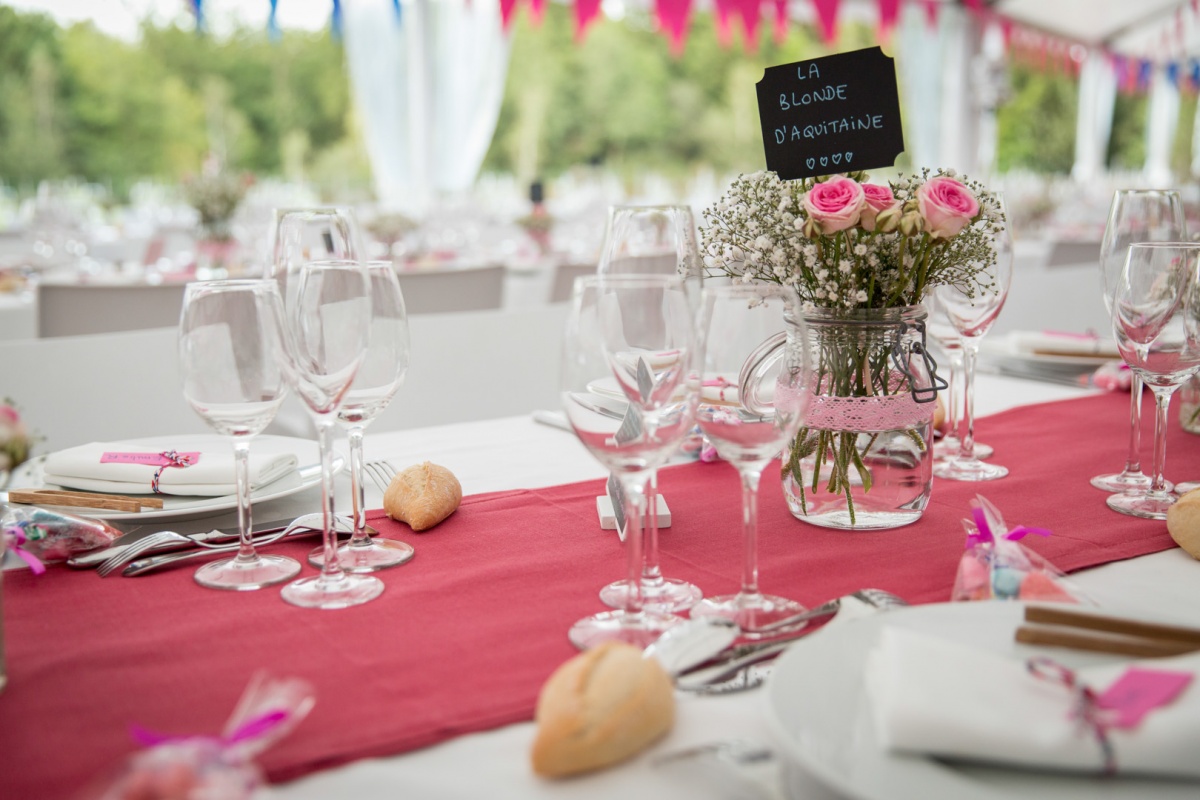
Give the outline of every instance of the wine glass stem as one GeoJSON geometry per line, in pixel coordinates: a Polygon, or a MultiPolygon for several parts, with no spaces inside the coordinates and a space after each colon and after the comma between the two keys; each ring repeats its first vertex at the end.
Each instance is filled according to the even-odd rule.
{"type": "Polygon", "coordinates": [[[340,566],[337,550],[334,510],[334,477],[332,440],[334,424],[330,415],[323,414],[316,417],[316,426],[321,465],[322,487],[323,541],[323,556],[322,579],[339,580],[344,574],[340,566]]]}
{"type": "Polygon", "coordinates": [[[620,475],[625,501],[626,538],[625,543],[627,549],[629,590],[625,596],[625,604],[623,609],[627,618],[641,615],[643,604],[643,593],[640,578],[643,566],[643,523],[646,499],[645,494],[646,478],[645,474],[628,473],[620,475]]]}
{"type": "Polygon", "coordinates": [[[365,529],[366,520],[365,513],[364,468],[363,443],[364,430],[361,425],[355,425],[348,430],[348,441],[351,467],[353,518],[353,534],[349,543],[349,547],[359,547],[369,545],[371,540],[365,529]]]}
{"type": "Polygon", "coordinates": [[[758,585],[757,544],[757,497],[762,468],[758,466],[739,465],[739,472],[742,486],[743,526],[743,570],[741,591],[742,595],[757,595],[759,591],[758,585]]]}
{"type": "Polygon", "coordinates": [[[1164,476],[1166,452],[1166,434],[1168,422],[1168,410],[1172,394],[1176,387],[1151,387],[1155,397],[1156,405],[1156,410],[1154,434],[1155,438],[1154,445],[1153,479],[1150,488],[1150,494],[1156,496],[1166,496],[1166,485],[1164,476]]]}
{"type": "Polygon", "coordinates": [[[974,389],[978,344],[964,337],[963,345],[964,379],[964,412],[965,432],[960,445],[960,459],[967,461],[975,460],[974,450],[975,446],[974,425],[975,420],[974,409],[975,394],[974,389]]]}
{"type": "Polygon", "coordinates": [[[1141,404],[1144,383],[1140,376],[1134,371],[1131,382],[1130,431],[1129,449],[1125,469],[1125,474],[1136,474],[1141,472],[1140,458],[1141,404]]]}
{"type": "Polygon", "coordinates": [[[249,486],[249,463],[250,443],[248,437],[234,437],[233,444],[235,463],[235,479],[239,533],[239,547],[237,561],[253,561],[257,556],[251,537],[252,525],[252,515],[249,486]]]}
{"type": "Polygon", "coordinates": [[[961,402],[959,389],[963,376],[961,346],[947,351],[947,391],[946,402],[947,444],[959,444],[959,430],[961,402]]]}
{"type": "Polygon", "coordinates": [[[644,551],[641,578],[644,589],[651,589],[659,587],[663,582],[659,561],[658,540],[658,527],[657,504],[658,499],[657,484],[657,469],[651,472],[646,493],[647,520],[648,524],[643,537],[643,545],[644,551]]]}

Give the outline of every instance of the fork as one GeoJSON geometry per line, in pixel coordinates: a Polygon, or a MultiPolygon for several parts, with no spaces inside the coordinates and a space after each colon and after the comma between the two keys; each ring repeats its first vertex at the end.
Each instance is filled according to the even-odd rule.
{"type": "MultiPolygon", "coordinates": [[[[228,547],[228,543],[212,543],[172,531],[160,531],[146,536],[124,547],[97,566],[96,571],[101,577],[106,577],[114,571],[144,554],[158,549],[167,544],[184,544],[201,548],[222,551],[228,547]]],[[[256,545],[269,544],[285,536],[300,527],[310,527],[319,514],[308,514],[298,518],[280,532],[255,540],[256,545]]],[[[348,524],[338,519],[337,524],[339,528],[348,524]]]]}
{"type": "Polygon", "coordinates": [[[379,489],[381,493],[385,494],[390,484],[392,479],[398,471],[388,460],[379,460],[363,464],[363,469],[366,474],[375,484],[379,489]]]}

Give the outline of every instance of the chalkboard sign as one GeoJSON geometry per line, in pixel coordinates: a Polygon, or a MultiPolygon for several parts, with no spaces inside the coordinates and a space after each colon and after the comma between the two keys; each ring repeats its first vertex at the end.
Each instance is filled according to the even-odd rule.
{"type": "Polygon", "coordinates": [[[894,165],[895,159],[904,149],[894,60],[877,47],[767,68],[757,91],[767,168],[787,180],[894,165]]]}

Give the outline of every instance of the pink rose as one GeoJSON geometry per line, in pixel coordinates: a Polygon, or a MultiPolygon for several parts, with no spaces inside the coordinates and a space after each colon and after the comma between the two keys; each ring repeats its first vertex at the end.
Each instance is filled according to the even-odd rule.
{"type": "Polygon", "coordinates": [[[918,189],[917,194],[919,212],[925,221],[924,229],[933,238],[949,239],[961,232],[979,212],[979,202],[963,184],[952,178],[942,176],[930,179],[918,189]]]}
{"type": "Polygon", "coordinates": [[[804,196],[803,205],[811,220],[818,224],[821,232],[826,234],[850,228],[858,224],[864,203],[864,189],[858,182],[843,176],[836,176],[822,183],[818,183],[804,196]]]}
{"type": "Polygon", "coordinates": [[[876,184],[861,184],[865,202],[862,209],[861,224],[866,231],[874,231],[876,226],[876,218],[879,213],[894,207],[898,208],[898,204],[890,187],[876,184]]]}

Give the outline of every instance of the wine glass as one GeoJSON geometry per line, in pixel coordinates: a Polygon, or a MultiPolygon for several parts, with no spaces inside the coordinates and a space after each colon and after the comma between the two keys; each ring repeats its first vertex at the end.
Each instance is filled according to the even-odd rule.
{"type": "MultiPolygon", "coordinates": [[[[409,363],[409,333],[406,311],[401,289],[391,262],[374,261],[367,264],[371,295],[370,336],[365,358],[337,412],[337,420],[347,429],[350,454],[353,512],[353,536],[337,550],[343,570],[355,573],[362,573],[406,563],[414,556],[414,548],[406,542],[379,537],[373,539],[366,531],[363,443],[364,429],[390,402],[400,387],[409,363]]],[[[309,554],[309,562],[319,568],[324,563],[324,547],[318,547],[309,554]]]]}
{"type": "Polygon", "coordinates": [[[681,620],[654,607],[644,607],[642,593],[642,531],[646,485],[652,470],[664,462],[679,445],[694,423],[696,382],[691,363],[694,352],[694,332],[691,312],[682,280],[678,276],[634,275],[626,276],[590,276],[577,279],[565,336],[560,387],[567,420],[584,446],[618,478],[624,498],[629,589],[623,608],[599,613],[577,621],[570,630],[569,639],[582,650],[611,639],[644,646],[681,620]]]}
{"type": "Polygon", "coordinates": [[[989,330],[1002,309],[1011,284],[1013,255],[1012,242],[1003,199],[998,199],[999,206],[993,219],[988,222],[991,228],[990,248],[982,263],[975,265],[979,272],[967,291],[954,284],[943,284],[935,288],[936,300],[961,338],[964,364],[965,435],[961,438],[959,455],[934,464],[933,475],[953,480],[980,481],[999,479],[1009,474],[1007,468],[981,461],[975,452],[974,384],[979,343],[989,330]]]}
{"type": "Polygon", "coordinates": [[[747,633],[805,610],[797,601],[762,593],[758,586],[757,541],[757,493],[762,470],[796,434],[808,408],[807,348],[804,343],[799,297],[791,287],[771,284],[738,284],[704,288],[698,322],[703,360],[697,418],[701,428],[723,458],[736,468],[741,480],[743,504],[743,569],[739,593],[705,598],[690,611],[693,618],[718,617],[733,620],[747,633]],[[790,330],[793,340],[777,350],[781,356],[764,376],[759,368],[763,362],[755,357],[765,343],[784,332],[790,330]]]}
{"type": "Polygon", "coordinates": [[[233,590],[252,590],[290,579],[300,571],[300,564],[289,557],[259,554],[252,543],[249,468],[250,439],[269,425],[287,393],[282,304],[275,283],[263,280],[225,280],[187,284],[178,333],[184,395],[192,409],[214,429],[233,439],[239,533],[238,555],[204,565],[195,574],[195,580],[205,587],[233,590]]]}
{"type": "MultiPolygon", "coordinates": [[[[690,301],[696,302],[702,277],[693,213],[688,205],[614,205],[609,208],[608,221],[597,272],[601,275],[642,274],[682,275],[690,301]]],[[[702,596],[701,589],[688,581],[662,576],[659,554],[657,468],[650,473],[646,494],[648,513],[645,530],[641,588],[644,605],[668,612],[681,612],[690,609],[702,596]]],[[[624,608],[630,587],[626,580],[618,580],[603,588],[600,593],[601,601],[613,608],[624,608]]]]}
{"type": "Polygon", "coordinates": [[[1106,499],[1110,508],[1132,516],[1161,520],[1166,519],[1167,510],[1176,500],[1163,476],[1165,462],[1166,430],[1171,396],[1200,366],[1200,287],[1198,273],[1200,266],[1200,243],[1133,243],[1128,250],[1126,266],[1112,293],[1113,326],[1119,352],[1130,367],[1153,392],[1156,405],[1153,477],[1146,493],[1117,493],[1106,499]]]}
{"type": "Polygon", "coordinates": [[[297,273],[301,266],[312,261],[361,260],[365,252],[358,224],[351,209],[333,206],[323,207],[285,208],[275,210],[270,239],[271,266],[270,274],[278,283],[286,308],[294,304],[294,286],[289,285],[291,276],[297,273]]]}
{"type": "MultiPolygon", "coordinates": [[[[1104,301],[1109,314],[1113,313],[1112,295],[1120,283],[1130,245],[1137,242],[1183,240],[1185,230],[1182,202],[1178,192],[1158,190],[1121,190],[1115,192],[1101,245],[1100,264],[1104,301]]],[[[1151,479],[1143,473],[1140,463],[1141,402],[1143,381],[1135,369],[1131,385],[1130,428],[1129,448],[1125,466],[1121,472],[1098,475],[1090,480],[1094,487],[1111,492],[1143,492],[1149,489],[1151,479]]]]}
{"type": "MultiPolygon", "coordinates": [[[[927,311],[926,330],[941,352],[937,365],[937,371],[947,382],[945,435],[934,446],[934,457],[939,461],[959,456],[962,441],[959,436],[962,402],[961,386],[963,375],[963,356],[961,336],[937,300],[936,294],[930,292],[923,301],[927,311]]],[[[975,454],[977,458],[986,459],[994,453],[990,445],[975,441],[975,454]]]]}
{"type": "Polygon", "coordinates": [[[380,595],[384,584],[374,575],[348,573],[342,569],[337,553],[333,495],[334,483],[332,440],[335,416],[351,386],[367,350],[371,316],[370,282],[362,261],[314,261],[297,265],[288,273],[290,300],[284,310],[290,356],[289,379],[315,419],[322,469],[323,557],[320,575],[291,582],[282,590],[283,599],[298,606],[317,608],[341,608],[366,602],[380,595]]]}

